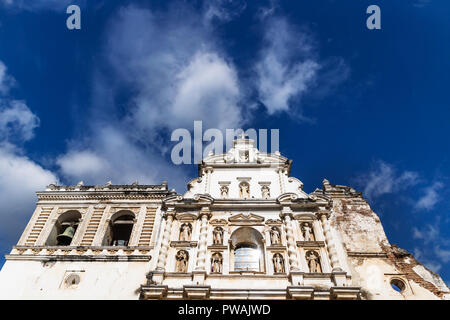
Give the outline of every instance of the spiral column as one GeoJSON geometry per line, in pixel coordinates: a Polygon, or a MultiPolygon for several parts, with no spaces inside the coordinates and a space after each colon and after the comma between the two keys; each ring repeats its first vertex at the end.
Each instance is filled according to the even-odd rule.
{"type": "Polygon", "coordinates": [[[165,227],[163,235],[161,242],[161,245],[158,257],[156,270],[160,271],[164,271],[165,269],[166,262],[170,240],[170,238],[172,227],[173,220],[175,216],[175,210],[173,209],[169,209],[162,218],[166,219],[166,222],[165,227]]]}
{"type": "Polygon", "coordinates": [[[199,218],[201,221],[200,231],[199,244],[197,254],[197,258],[195,270],[198,271],[206,271],[205,264],[206,266],[207,243],[207,227],[208,219],[210,218],[211,214],[209,210],[209,208],[202,208],[202,209],[199,214],[199,218]]]}
{"type": "Polygon", "coordinates": [[[284,222],[286,230],[286,236],[287,240],[288,252],[290,271],[299,271],[297,254],[295,240],[292,225],[291,219],[292,215],[292,211],[289,207],[284,207],[280,215],[284,222]]]}
{"type": "Polygon", "coordinates": [[[333,273],[335,271],[342,271],[342,269],[339,264],[338,254],[337,253],[334,240],[331,231],[331,229],[328,218],[329,216],[329,212],[325,211],[319,211],[317,214],[321,221],[324,233],[326,243],[328,252],[330,259],[332,269],[333,273]]]}

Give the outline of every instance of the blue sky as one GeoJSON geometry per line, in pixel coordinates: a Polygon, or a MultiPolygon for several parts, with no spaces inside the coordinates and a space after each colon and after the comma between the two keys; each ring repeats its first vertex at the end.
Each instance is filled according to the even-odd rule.
{"type": "Polygon", "coordinates": [[[123,183],[160,183],[165,180],[180,193],[184,192],[186,183],[196,175],[196,165],[173,165],[170,160],[170,133],[177,128],[193,129],[193,120],[202,120],[204,128],[280,128],[280,152],[294,161],[291,174],[303,181],[305,191],[312,192],[326,177],[333,184],[350,185],[362,192],[380,216],[390,241],[412,252],[433,271],[440,273],[446,282],[450,282],[449,158],[450,52],[450,3],[444,0],[382,1],[226,1],[152,1],[0,0],[0,203],[0,252],[4,255],[17,240],[33,211],[36,199],[34,193],[54,181],[64,184],[75,184],[82,179],[86,184],[123,183]],[[376,3],[381,9],[381,30],[367,30],[365,8],[376,3]],[[66,9],[71,3],[81,6],[81,30],[68,30],[66,9]]]}

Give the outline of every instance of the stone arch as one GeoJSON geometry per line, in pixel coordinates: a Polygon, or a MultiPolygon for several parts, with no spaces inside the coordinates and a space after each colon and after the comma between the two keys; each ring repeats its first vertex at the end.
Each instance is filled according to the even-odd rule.
{"type": "Polygon", "coordinates": [[[234,271],[245,271],[264,272],[265,268],[265,255],[264,240],[262,234],[252,227],[240,227],[231,234],[230,241],[230,266],[232,266],[234,271]]]}
{"type": "Polygon", "coordinates": [[[107,246],[128,246],[131,236],[135,222],[135,214],[130,210],[120,210],[112,215],[109,220],[108,224],[103,241],[102,240],[102,245],[107,246]]]}
{"type": "Polygon", "coordinates": [[[58,246],[56,245],[68,246],[70,245],[75,235],[77,229],[82,217],[80,212],[77,210],[68,210],[58,216],[52,229],[47,239],[46,244],[48,246],[58,246]]]}

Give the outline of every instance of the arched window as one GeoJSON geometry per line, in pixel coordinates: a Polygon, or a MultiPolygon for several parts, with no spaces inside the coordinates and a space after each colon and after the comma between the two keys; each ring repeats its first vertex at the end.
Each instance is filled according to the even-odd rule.
{"type": "Polygon", "coordinates": [[[128,246],[132,231],[134,223],[135,215],[130,211],[123,210],[114,214],[110,220],[103,242],[103,245],[110,246],[128,246]]]}
{"type": "Polygon", "coordinates": [[[47,246],[68,246],[71,244],[81,219],[81,213],[75,210],[70,210],[63,213],[59,216],[48,237],[46,243],[47,246]]]}
{"type": "Polygon", "coordinates": [[[260,272],[264,271],[264,248],[262,235],[255,229],[248,227],[241,227],[233,232],[230,238],[231,240],[231,250],[230,256],[232,260],[230,265],[232,265],[235,271],[253,271],[260,272]]]}

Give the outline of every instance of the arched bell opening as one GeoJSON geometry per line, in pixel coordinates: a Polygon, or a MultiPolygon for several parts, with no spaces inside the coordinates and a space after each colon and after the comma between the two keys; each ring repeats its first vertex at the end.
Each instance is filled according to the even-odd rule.
{"type": "Polygon", "coordinates": [[[81,214],[76,210],[70,210],[60,215],[56,221],[47,239],[46,244],[48,246],[70,246],[74,237],[79,224],[81,220],[81,214]]]}
{"type": "Polygon", "coordinates": [[[234,271],[238,271],[243,272],[247,271],[260,272],[264,272],[265,268],[264,261],[264,244],[263,237],[260,232],[250,227],[241,227],[233,232],[230,238],[230,266],[232,266],[234,271]]]}
{"type": "Polygon", "coordinates": [[[125,210],[123,210],[114,214],[110,219],[104,239],[102,243],[105,246],[128,246],[134,225],[135,219],[133,212],[125,210]]]}

